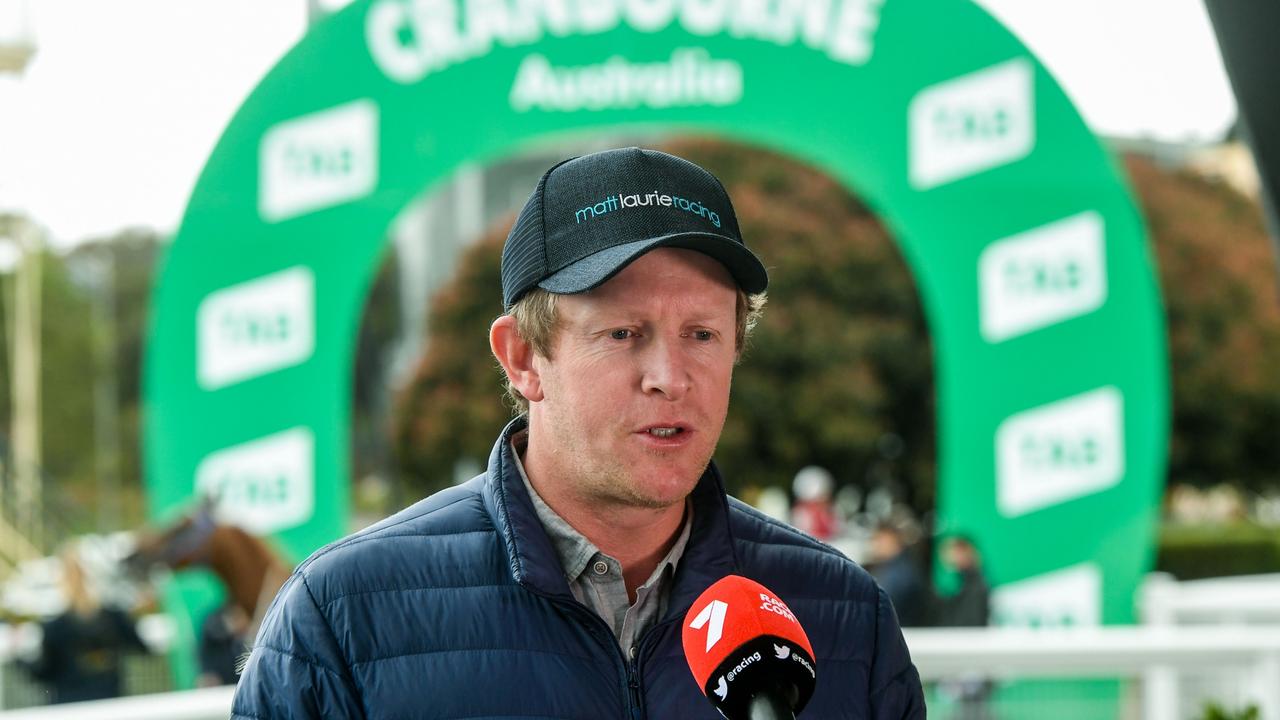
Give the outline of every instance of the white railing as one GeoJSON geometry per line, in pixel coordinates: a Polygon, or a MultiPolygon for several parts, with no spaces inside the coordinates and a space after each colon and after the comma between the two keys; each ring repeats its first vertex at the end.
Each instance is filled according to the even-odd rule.
{"type": "Polygon", "coordinates": [[[0,712],[0,718],[7,720],[225,720],[229,717],[234,687],[226,686],[188,691],[136,696],[91,702],[62,704],[5,712],[0,712]]]}
{"type": "MultiPolygon", "coordinates": [[[[1155,696],[1144,680],[1152,670],[1163,670],[1174,674],[1230,671],[1242,681],[1242,696],[1235,699],[1258,705],[1264,720],[1280,720],[1280,627],[1109,627],[1066,630],[1034,630],[1003,628],[950,629],[909,629],[905,635],[915,663],[926,683],[961,676],[981,676],[998,682],[1047,678],[1112,678],[1144,681],[1137,716],[1151,720],[1173,720],[1186,717],[1197,708],[1180,708],[1177,686],[1161,688],[1165,696],[1155,696]]],[[[223,720],[229,715],[233,687],[225,687],[0,713],[2,720],[223,720]]]]}
{"type": "Polygon", "coordinates": [[[1145,625],[1184,625],[1233,623],[1246,624],[1280,624],[1280,574],[1267,574],[1179,581],[1164,573],[1150,573],[1139,591],[1141,614],[1145,625]]]}
{"type": "MultiPolygon", "coordinates": [[[[1142,621],[1146,627],[1154,629],[1171,629],[1178,626],[1180,634],[1191,628],[1211,629],[1211,632],[1254,633],[1280,627],[1280,573],[1180,581],[1165,573],[1150,573],[1137,594],[1142,621]]],[[[1178,669],[1168,664],[1161,664],[1148,669],[1143,678],[1144,706],[1148,708],[1148,717],[1158,717],[1152,713],[1163,713],[1171,717],[1192,690],[1188,690],[1189,683],[1182,683],[1178,669]]],[[[1259,660],[1249,674],[1250,692],[1257,697],[1265,720],[1280,718],[1275,688],[1280,684],[1280,661],[1273,655],[1259,660]]]]}
{"type": "MultiPolygon", "coordinates": [[[[1048,677],[1133,677],[1157,665],[1189,670],[1229,666],[1254,667],[1273,657],[1280,658],[1280,628],[1239,627],[1157,628],[1123,626],[1060,630],[1032,630],[1016,628],[935,629],[908,629],[905,634],[912,656],[923,680],[938,680],[964,673],[1015,678],[1048,677]]],[[[1269,682],[1280,691],[1280,682],[1269,682]]]]}
{"type": "Polygon", "coordinates": [[[1035,630],[1007,628],[951,629],[909,629],[905,634],[915,664],[926,682],[964,676],[978,676],[998,681],[1043,678],[1112,678],[1141,680],[1140,717],[1150,720],[1172,720],[1185,717],[1196,708],[1184,708],[1179,685],[1182,676],[1230,671],[1240,684],[1237,699],[1259,707],[1262,720],[1280,720],[1280,626],[1240,626],[1184,627],[1158,626],[1102,627],[1061,630],[1035,630]]]}
{"type": "MultiPolygon", "coordinates": [[[[1153,574],[1138,593],[1144,625],[1044,630],[1005,628],[908,629],[905,634],[915,664],[926,683],[964,676],[981,676],[999,682],[1041,678],[1072,679],[1100,678],[1130,680],[1136,691],[1121,716],[1157,720],[1178,720],[1199,715],[1187,688],[1209,677],[1210,692],[1226,693],[1235,704],[1257,704],[1263,720],[1280,720],[1280,575],[1243,577],[1180,582],[1153,574]],[[1234,681],[1228,689],[1211,679],[1226,674],[1234,681]]],[[[224,720],[229,716],[233,687],[226,687],[0,712],[1,720],[224,720]]]]}

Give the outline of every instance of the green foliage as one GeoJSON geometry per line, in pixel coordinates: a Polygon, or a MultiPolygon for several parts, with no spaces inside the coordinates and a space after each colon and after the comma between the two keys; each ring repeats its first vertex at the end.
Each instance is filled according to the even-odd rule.
{"type": "MultiPolygon", "coordinates": [[[[40,353],[42,465],[46,524],[52,541],[69,534],[134,526],[141,521],[140,385],[141,365],[153,271],[161,240],[154,232],[133,229],[105,239],[84,243],[65,256],[49,250],[41,252],[40,353]],[[110,497],[102,497],[98,471],[108,467],[121,481],[110,497]],[[115,443],[99,447],[99,438],[110,439],[98,422],[113,424],[115,443]],[[109,519],[99,514],[104,502],[120,513],[109,519]],[[105,519],[111,524],[103,528],[97,524],[105,519]]],[[[0,305],[5,331],[0,334],[0,431],[7,456],[11,416],[12,277],[0,277],[0,305]]]]}
{"type": "MultiPolygon", "coordinates": [[[[153,278],[158,269],[165,241],[158,233],[143,229],[129,229],[110,237],[80,245],[67,256],[66,264],[77,267],[93,267],[80,284],[80,291],[96,305],[94,340],[95,372],[105,375],[110,372],[115,378],[115,407],[117,414],[118,454],[115,469],[128,492],[138,492],[143,472],[141,457],[142,366],[148,327],[153,278]]],[[[141,519],[141,513],[122,519],[125,527],[141,519]]]]}
{"type": "Polygon", "coordinates": [[[1280,530],[1243,522],[1222,525],[1205,525],[1195,526],[1167,525],[1162,527],[1157,551],[1156,570],[1169,573],[1181,580],[1275,572],[1280,571],[1280,530]]]}
{"type": "Polygon", "coordinates": [[[1204,487],[1224,482],[1260,489],[1280,483],[1280,443],[1275,442],[1275,429],[1280,422],[1280,326],[1280,296],[1274,252],[1265,231],[1260,208],[1227,186],[1186,173],[1169,173],[1144,160],[1129,159],[1127,167],[1143,209],[1154,246],[1167,317],[1172,382],[1173,418],[1169,472],[1170,480],[1204,487]]]}
{"type": "Polygon", "coordinates": [[[1248,705],[1238,710],[1233,711],[1216,702],[1209,702],[1205,704],[1202,720],[1258,720],[1261,716],[1260,708],[1255,704],[1248,705]]]}
{"type": "Polygon", "coordinates": [[[82,482],[92,477],[94,427],[92,380],[95,376],[91,309],[87,296],[72,284],[66,267],[53,253],[45,253],[42,259],[42,287],[41,316],[55,322],[43,322],[41,344],[42,451],[44,470],[47,477],[82,482]]]}
{"type": "Polygon", "coordinates": [[[402,321],[399,302],[399,260],[388,241],[389,249],[372,283],[365,303],[355,350],[351,436],[353,478],[384,473],[389,462],[386,420],[388,413],[384,388],[389,357],[402,321]]]}
{"type": "MultiPolygon", "coordinates": [[[[57,508],[60,497],[70,494],[92,476],[93,468],[93,395],[77,380],[93,377],[88,301],[73,283],[60,256],[46,250],[22,260],[28,267],[38,267],[40,289],[37,316],[39,339],[39,384],[42,464],[39,469],[45,487],[44,496],[57,508]]],[[[0,335],[0,430],[4,435],[5,468],[9,470],[12,426],[13,374],[11,350],[15,329],[14,300],[15,274],[0,276],[0,315],[3,319],[3,331],[0,335]]],[[[79,520],[73,507],[67,512],[47,513],[49,530],[55,535],[61,534],[67,524],[76,524],[79,520]]]]}

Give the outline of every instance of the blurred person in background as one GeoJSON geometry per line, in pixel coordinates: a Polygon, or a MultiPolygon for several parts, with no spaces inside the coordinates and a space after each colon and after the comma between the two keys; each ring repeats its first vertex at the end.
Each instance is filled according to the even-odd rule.
{"type": "Polygon", "coordinates": [[[234,602],[227,602],[208,614],[201,627],[199,651],[200,673],[197,679],[197,686],[206,687],[235,684],[238,680],[240,666],[249,649],[248,633],[251,620],[242,608],[234,602]]]}
{"type": "Polygon", "coordinates": [[[841,532],[840,522],[835,510],[833,501],[834,481],[829,471],[821,467],[811,465],[803,468],[797,473],[793,481],[793,492],[796,499],[791,511],[791,524],[798,529],[824,542],[828,542],[836,538],[841,532]]]}
{"type": "MultiPolygon", "coordinates": [[[[958,587],[953,594],[942,596],[938,599],[937,625],[951,627],[986,627],[990,622],[990,589],[982,570],[980,553],[972,538],[962,533],[952,533],[943,537],[939,552],[940,560],[947,569],[958,575],[958,587]]],[[[949,717],[959,720],[987,720],[992,717],[987,703],[993,688],[990,679],[979,676],[962,676],[940,682],[938,688],[940,694],[955,704],[956,710],[949,717]]]]}
{"type": "Polygon", "coordinates": [[[932,592],[904,538],[904,533],[896,524],[884,522],[877,526],[871,537],[868,569],[890,596],[902,627],[915,627],[929,624],[932,592]]]}
{"type": "Polygon", "coordinates": [[[61,552],[62,570],[61,585],[68,605],[62,613],[42,624],[41,652],[37,660],[25,665],[36,679],[48,685],[51,703],[79,702],[116,697],[123,694],[122,677],[123,660],[127,653],[149,651],[138,634],[133,619],[123,610],[105,606],[99,601],[79,559],[76,545],[70,545],[61,552]]]}
{"type": "Polygon", "coordinates": [[[982,571],[980,554],[973,540],[965,534],[950,534],[943,539],[939,554],[943,565],[958,575],[958,588],[953,594],[942,596],[939,600],[937,624],[941,626],[964,627],[980,627],[988,625],[990,613],[990,588],[982,571]]]}

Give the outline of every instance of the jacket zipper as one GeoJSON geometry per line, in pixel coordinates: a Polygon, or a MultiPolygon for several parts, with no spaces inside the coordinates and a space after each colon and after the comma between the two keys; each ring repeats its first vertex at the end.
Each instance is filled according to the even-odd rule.
{"type": "Polygon", "coordinates": [[[624,678],[624,694],[627,706],[623,715],[624,720],[644,720],[636,665],[626,656],[626,652],[622,649],[605,621],[594,612],[576,601],[567,601],[557,597],[544,595],[557,604],[571,609],[574,613],[586,618],[587,623],[594,630],[593,634],[601,635],[615,649],[614,658],[619,660],[624,678]]]}
{"type": "Polygon", "coordinates": [[[627,703],[629,712],[624,714],[624,719],[629,716],[630,720],[645,720],[643,705],[642,690],[639,679],[638,665],[649,639],[655,635],[659,628],[672,621],[659,622],[649,627],[637,641],[635,657],[629,658],[626,650],[622,649],[606,622],[598,615],[577,601],[568,601],[561,598],[541,593],[535,592],[587,619],[588,625],[592,625],[596,631],[603,631],[603,637],[611,641],[606,643],[615,648],[615,658],[621,661],[625,677],[627,703]]]}
{"type": "Polygon", "coordinates": [[[633,660],[627,663],[632,705],[632,718],[635,720],[643,720],[643,714],[642,701],[638,677],[637,666],[633,660]]]}
{"type": "Polygon", "coordinates": [[[634,707],[633,718],[637,720],[643,720],[645,716],[644,711],[642,689],[639,676],[639,662],[644,656],[651,639],[657,636],[659,629],[669,623],[657,622],[644,631],[635,644],[636,651],[627,663],[634,707]]]}

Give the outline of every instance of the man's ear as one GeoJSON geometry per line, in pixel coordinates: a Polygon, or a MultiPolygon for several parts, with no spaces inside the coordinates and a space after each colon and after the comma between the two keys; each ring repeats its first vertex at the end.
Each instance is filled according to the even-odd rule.
{"type": "Polygon", "coordinates": [[[539,375],[534,366],[534,351],[531,345],[522,338],[518,332],[515,318],[509,315],[502,315],[493,322],[490,332],[490,343],[492,352],[502,366],[511,384],[530,402],[540,401],[543,397],[539,375]]]}

